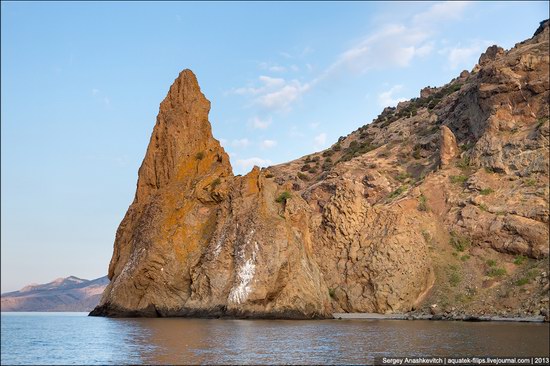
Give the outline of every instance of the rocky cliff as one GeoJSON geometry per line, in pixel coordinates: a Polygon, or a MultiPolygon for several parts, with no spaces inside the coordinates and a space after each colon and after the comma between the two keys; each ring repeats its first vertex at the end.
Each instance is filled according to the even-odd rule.
{"type": "Polygon", "coordinates": [[[135,198],[118,229],[109,271],[111,281],[93,315],[118,316],[220,316],[304,318],[327,317],[334,312],[402,313],[415,310],[434,313],[518,315],[548,313],[549,163],[549,21],[543,22],[532,38],[507,51],[493,45],[481,57],[471,72],[465,71],[445,86],[422,89],[420,97],[384,110],[378,118],[336,142],[330,149],[266,169],[255,168],[245,176],[234,176],[226,153],[212,134],[208,119],[209,105],[191,71],[185,69],[175,81],[162,104],[139,176],[135,198]]]}
{"type": "Polygon", "coordinates": [[[59,278],[49,283],[37,285],[28,285],[18,291],[1,294],[1,311],[6,312],[18,311],[29,312],[43,312],[70,311],[85,312],[94,309],[99,303],[101,296],[109,281],[107,276],[92,280],[82,279],[74,276],[70,276],[66,278],[59,278]]]}

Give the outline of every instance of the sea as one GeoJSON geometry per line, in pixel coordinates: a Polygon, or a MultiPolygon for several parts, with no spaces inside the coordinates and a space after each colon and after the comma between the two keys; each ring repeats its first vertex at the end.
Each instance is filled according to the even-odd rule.
{"type": "Polygon", "coordinates": [[[342,364],[372,364],[382,362],[383,358],[400,357],[506,357],[526,357],[545,361],[549,356],[549,323],[539,323],[378,320],[255,320],[164,318],[147,319],[139,318],[116,319],[97,317],[88,317],[86,313],[11,313],[1,312],[1,365],[64,364],[90,365],[133,364],[312,364],[319,365],[342,364]]]}

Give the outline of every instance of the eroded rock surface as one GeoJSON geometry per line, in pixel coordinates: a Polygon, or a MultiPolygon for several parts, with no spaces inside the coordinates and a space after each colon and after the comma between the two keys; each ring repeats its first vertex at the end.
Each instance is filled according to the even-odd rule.
{"type": "Polygon", "coordinates": [[[175,81],[161,107],[139,175],[136,196],[118,230],[108,274],[111,281],[93,315],[124,316],[217,316],[306,318],[327,317],[334,312],[365,312],[398,313],[421,309],[470,313],[529,314],[548,312],[548,274],[544,271],[548,262],[549,87],[548,24],[546,20],[532,38],[507,51],[493,45],[480,57],[479,64],[442,87],[422,89],[421,97],[384,110],[376,120],[341,138],[330,149],[262,170],[255,168],[245,176],[233,176],[227,153],[212,136],[208,116],[210,106],[191,71],[185,69],[175,81]]]}

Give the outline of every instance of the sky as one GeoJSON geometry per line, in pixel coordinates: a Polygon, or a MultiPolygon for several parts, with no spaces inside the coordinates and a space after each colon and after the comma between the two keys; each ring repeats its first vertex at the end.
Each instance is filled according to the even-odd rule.
{"type": "Polygon", "coordinates": [[[288,161],[329,146],[340,137],[371,121],[387,106],[418,96],[421,87],[444,85],[464,70],[472,70],[483,50],[495,43],[507,49],[532,36],[541,20],[548,18],[549,2],[139,2],[1,2],[1,292],[16,290],[30,283],[42,283],[71,275],[91,279],[106,275],[111,256],[115,232],[134,196],[137,177],[162,99],[181,70],[189,68],[196,74],[203,92],[212,104],[210,116],[214,135],[228,151],[235,174],[246,174],[254,165],[265,166],[288,161]]]}

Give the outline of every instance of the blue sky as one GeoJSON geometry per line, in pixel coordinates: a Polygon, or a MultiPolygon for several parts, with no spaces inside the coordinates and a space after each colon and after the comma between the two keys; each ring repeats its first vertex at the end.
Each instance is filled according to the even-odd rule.
{"type": "Polygon", "coordinates": [[[485,2],[481,3],[397,2],[236,2],[232,3],[158,2],[1,2],[1,194],[1,275],[2,292],[18,289],[31,282],[46,282],[60,276],[98,277],[106,274],[116,229],[134,196],[138,169],[145,152],[160,103],[182,68],[193,69],[206,96],[212,103],[210,119],[215,137],[219,139],[230,155],[235,174],[245,174],[255,164],[264,166],[290,160],[323,148],[376,117],[384,107],[418,95],[420,88],[444,84],[464,70],[471,70],[486,47],[495,43],[507,49],[532,35],[549,11],[548,2],[485,2]]]}

